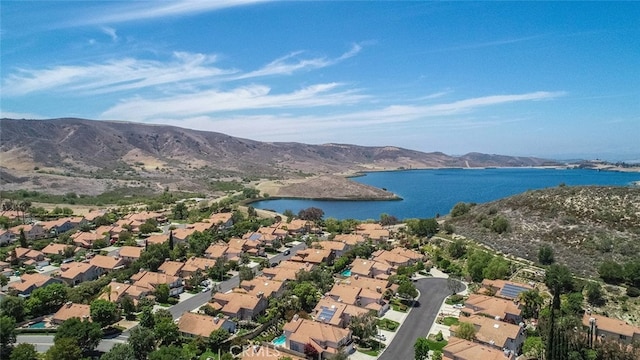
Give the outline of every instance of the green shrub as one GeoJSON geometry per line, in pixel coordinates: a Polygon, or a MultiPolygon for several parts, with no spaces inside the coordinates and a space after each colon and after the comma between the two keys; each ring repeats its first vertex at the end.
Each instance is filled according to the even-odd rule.
{"type": "Polygon", "coordinates": [[[635,287],[631,286],[627,288],[626,292],[627,296],[635,298],[636,297],[640,296],[640,289],[639,289],[635,287]]]}

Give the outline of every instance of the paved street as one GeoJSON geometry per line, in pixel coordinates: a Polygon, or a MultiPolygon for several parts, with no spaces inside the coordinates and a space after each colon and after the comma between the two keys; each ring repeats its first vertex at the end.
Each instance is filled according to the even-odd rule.
{"type": "Polygon", "coordinates": [[[415,282],[416,287],[420,292],[420,296],[416,302],[416,306],[412,309],[390,344],[378,359],[383,360],[414,359],[414,343],[418,337],[423,337],[427,335],[440,310],[441,305],[444,300],[451,292],[448,288],[447,284],[448,280],[443,278],[423,278],[415,282]]]}

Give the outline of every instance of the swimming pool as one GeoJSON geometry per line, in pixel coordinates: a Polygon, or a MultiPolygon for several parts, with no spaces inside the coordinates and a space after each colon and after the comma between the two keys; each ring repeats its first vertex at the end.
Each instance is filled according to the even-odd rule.
{"type": "Polygon", "coordinates": [[[45,323],[44,321],[40,321],[40,322],[35,323],[28,326],[30,328],[40,329],[44,329],[46,324],[45,323]]]}
{"type": "Polygon", "coordinates": [[[286,338],[285,334],[283,334],[281,335],[272,341],[272,345],[273,344],[277,346],[284,346],[286,342],[286,338]]]}
{"type": "Polygon", "coordinates": [[[346,277],[350,277],[351,275],[351,269],[347,269],[341,272],[342,277],[343,276],[346,277]]]}

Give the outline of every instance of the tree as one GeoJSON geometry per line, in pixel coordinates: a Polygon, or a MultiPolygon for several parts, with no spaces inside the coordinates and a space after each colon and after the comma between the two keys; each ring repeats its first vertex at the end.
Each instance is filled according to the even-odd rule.
{"type": "Polygon", "coordinates": [[[139,232],[142,234],[148,234],[158,231],[157,225],[153,224],[148,221],[143,224],[139,226],[139,232]]]}
{"type": "Polygon", "coordinates": [[[464,289],[464,284],[458,279],[454,277],[450,276],[447,280],[447,285],[448,289],[453,293],[451,294],[456,294],[464,289]]]}
{"type": "Polygon", "coordinates": [[[179,202],[174,206],[173,211],[173,218],[177,220],[183,220],[187,218],[188,216],[188,210],[184,202],[179,202]]]}
{"type": "Polygon", "coordinates": [[[487,266],[483,271],[484,278],[493,280],[498,279],[507,279],[511,272],[510,262],[502,257],[496,256],[491,259],[487,266]]]}
{"type": "Polygon", "coordinates": [[[442,360],[442,355],[443,357],[442,351],[438,350],[435,350],[432,355],[431,360],[442,360]]]}
{"type": "Polygon", "coordinates": [[[397,218],[397,217],[383,213],[383,214],[380,215],[380,222],[379,220],[380,225],[384,226],[388,226],[397,224],[399,221],[397,218]]]}
{"type": "Polygon", "coordinates": [[[474,282],[481,282],[484,278],[484,270],[491,261],[494,256],[489,253],[484,251],[476,250],[471,253],[468,257],[467,262],[467,270],[469,274],[474,282]]]}
{"type": "Polygon", "coordinates": [[[101,356],[99,360],[136,360],[136,356],[134,350],[132,346],[128,344],[115,344],[113,348],[106,353],[101,356]]]}
{"type": "Polygon", "coordinates": [[[25,302],[23,298],[15,296],[7,296],[0,300],[0,315],[5,315],[13,318],[16,322],[20,322],[24,320],[24,310],[25,302]]]}
{"type": "Polygon", "coordinates": [[[211,332],[209,336],[208,342],[210,347],[214,349],[219,349],[223,342],[224,343],[230,337],[230,333],[225,329],[224,328],[220,328],[211,332]]]}
{"type": "Polygon", "coordinates": [[[54,345],[45,353],[44,360],[77,360],[82,358],[82,349],[78,346],[73,338],[62,338],[55,341],[54,345]]]}
{"type": "Polygon", "coordinates": [[[26,302],[26,307],[29,311],[30,315],[34,316],[38,316],[42,314],[50,313],[58,310],[67,300],[67,288],[65,285],[58,283],[54,283],[34,290],[26,302]]]}
{"type": "Polygon", "coordinates": [[[603,294],[602,288],[600,284],[596,282],[589,282],[586,286],[587,297],[587,301],[591,304],[595,306],[601,306],[605,304],[605,300],[603,294]]]}
{"type": "Polygon", "coordinates": [[[430,350],[429,345],[429,343],[427,339],[423,337],[419,337],[414,344],[414,352],[415,356],[414,356],[416,360],[422,360],[427,359],[430,350]]]}
{"type": "Polygon", "coordinates": [[[96,348],[100,341],[103,334],[99,324],[75,317],[64,321],[58,328],[54,340],[57,343],[60,339],[70,338],[80,347],[82,351],[90,351],[96,348]]]}
{"type": "Polygon", "coordinates": [[[241,282],[245,280],[251,280],[254,278],[254,274],[251,268],[250,268],[246,266],[241,266],[239,272],[239,281],[241,282]]]}
{"type": "Polygon", "coordinates": [[[408,221],[407,224],[410,232],[415,235],[421,237],[430,237],[434,235],[438,232],[439,226],[435,218],[430,218],[426,219],[420,219],[408,221]]]}
{"type": "Polygon", "coordinates": [[[472,323],[464,322],[460,322],[457,329],[455,333],[456,337],[470,341],[474,339],[476,334],[476,330],[473,324],[472,323]]]}
{"type": "Polygon", "coordinates": [[[296,284],[292,291],[295,296],[299,299],[302,307],[306,311],[310,313],[317,303],[318,294],[318,290],[317,286],[310,282],[304,281],[302,283],[296,284]]]}
{"type": "Polygon", "coordinates": [[[546,270],[544,282],[554,296],[556,293],[561,294],[572,290],[573,286],[573,279],[572,275],[570,271],[566,266],[562,265],[553,264],[546,270]]]}
{"type": "Polygon", "coordinates": [[[117,313],[117,308],[116,304],[104,299],[96,299],[91,303],[90,308],[90,313],[92,321],[96,322],[102,327],[110,325],[116,321],[117,317],[119,318],[119,315],[117,313]]]}
{"type": "Polygon", "coordinates": [[[170,346],[163,346],[149,354],[149,360],[188,360],[183,357],[182,348],[172,345],[170,346]]]}
{"type": "Polygon", "coordinates": [[[605,260],[598,268],[599,275],[605,282],[613,284],[617,284],[621,283],[624,279],[624,269],[622,265],[612,260],[605,260]]]}
{"type": "Polygon", "coordinates": [[[399,284],[397,292],[399,296],[408,299],[414,299],[418,296],[418,292],[414,285],[412,281],[407,278],[404,278],[399,281],[399,284]]]}
{"type": "Polygon", "coordinates": [[[136,327],[131,330],[128,342],[131,347],[133,348],[136,359],[141,360],[146,359],[148,354],[156,348],[156,343],[155,336],[152,330],[148,328],[144,327],[136,327]]]}
{"type": "Polygon", "coordinates": [[[161,318],[160,321],[156,320],[156,323],[154,327],[154,332],[157,340],[159,340],[161,345],[170,345],[176,343],[179,339],[180,336],[178,327],[176,323],[174,323],[172,319],[161,318]]]}
{"type": "Polygon", "coordinates": [[[155,324],[152,308],[149,306],[147,306],[142,309],[142,311],[140,315],[140,320],[139,325],[146,328],[153,328],[155,324]]]}
{"type": "Polygon", "coordinates": [[[39,355],[34,345],[27,343],[21,343],[16,345],[11,352],[11,357],[10,355],[9,360],[39,360],[39,355]]]}
{"type": "Polygon", "coordinates": [[[16,324],[15,320],[8,316],[4,315],[0,317],[0,355],[8,354],[11,347],[16,340],[16,329],[15,331],[16,324]]]}
{"type": "Polygon", "coordinates": [[[22,248],[26,248],[28,247],[28,243],[26,238],[25,233],[23,228],[20,228],[19,237],[19,241],[20,245],[22,248]]]}
{"type": "Polygon", "coordinates": [[[170,289],[168,285],[166,284],[159,284],[156,288],[155,292],[156,300],[160,303],[167,303],[170,293],[170,289]]]}
{"type": "Polygon", "coordinates": [[[454,217],[458,217],[464,215],[470,211],[472,205],[461,202],[460,202],[456,204],[455,204],[451,211],[451,216],[454,217]]]}
{"type": "Polygon", "coordinates": [[[455,259],[459,259],[465,255],[467,249],[464,240],[460,239],[459,239],[457,240],[456,240],[448,246],[447,250],[450,256],[455,259]]]}
{"type": "MultiPolygon", "coordinates": [[[[373,336],[377,333],[377,319],[373,313],[369,312],[361,315],[352,316],[349,323],[349,328],[354,336],[363,341],[373,336]]],[[[319,319],[322,320],[328,321],[331,319],[319,319]]]]}
{"type": "Polygon", "coordinates": [[[541,337],[535,336],[528,336],[525,341],[522,348],[523,355],[531,356],[539,359],[542,354],[544,349],[544,345],[541,337]]]}
{"type": "Polygon", "coordinates": [[[554,257],[554,252],[552,247],[548,245],[544,245],[539,248],[538,253],[538,260],[540,264],[545,265],[550,265],[555,262],[554,257]]]}
{"type": "Polygon", "coordinates": [[[495,232],[499,234],[509,231],[509,227],[510,227],[508,219],[502,216],[496,216],[492,221],[491,225],[491,229],[495,232]]]}
{"type": "Polygon", "coordinates": [[[537,318],[540,310],[543,303],[543,299],[540,293],[537,289],[532,289],[519,293],[518,298],[522,306],[522,314],[523,318],[537,318]]]}
{"type": "Polygon", "coordinates": [[[304,345],[303,352],[307,358],[316,359],[318,358],[319,354],[318,350],[310,343],[307,343],[304,345]]]}
{"type": "Polygon", "coordinates": [[[119,305],[122,310],[123,311],[126,318],[129,319],[135,311],[135,304],[132,298],[127,294],[125,294],[119,301],[119,305]]]}
{"type": "Polygon", "coordinates": [[[308,207],[310,208],[304,209],[299,211],[298,216],[301,220],[318,221],[320,221],[324,215],[324,211],[321,209],[313,207],[308,207]]]}

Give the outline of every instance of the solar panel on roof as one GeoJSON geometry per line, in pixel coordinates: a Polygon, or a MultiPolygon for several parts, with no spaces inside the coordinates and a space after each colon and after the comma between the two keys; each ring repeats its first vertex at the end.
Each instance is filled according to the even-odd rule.
{"type": "Polygon", "coordinates": [[[253,233],[255,234],[251,234],[249,238],[251,240],[256,240],[260,239],[261,235],[259,234],[253,233]]]}
{"type": "Polygon", "coordinates": [[[322,307],[322,310],[319,316],[320,319],[325,320],[329,320],[333,317],[337,310],[336,308],[332,308],[322,307]]]}
{"type": "Polygon", "coordinates": [[[512,298],[516,298],[519,294],[530,289],[523,287],[511,284],[505,284],[503,288],[500,292],[501,296],[512,298]]]}

